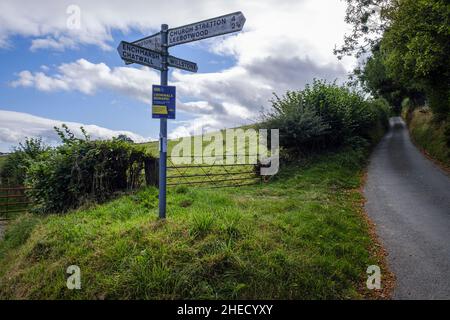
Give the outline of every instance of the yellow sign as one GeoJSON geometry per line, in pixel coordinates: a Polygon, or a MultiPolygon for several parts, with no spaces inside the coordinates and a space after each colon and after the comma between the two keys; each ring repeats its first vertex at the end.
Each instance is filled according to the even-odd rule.
{"type": "Polygon", "coordinates": [[[163,105],[153,105],[152,108],[152,113],[155,114],[167,115],[168,113],[167,107],[163,105]]]}

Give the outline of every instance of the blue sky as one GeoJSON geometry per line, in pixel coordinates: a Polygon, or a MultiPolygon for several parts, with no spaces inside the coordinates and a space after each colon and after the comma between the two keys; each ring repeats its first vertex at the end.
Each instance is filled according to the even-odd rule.
{"type": "Polygon", "coordinates": [[[27,136],[41,136],[51,144],[56,140],[51,128],[55,122],[70,122],[74,128],[80,125],[90,125],[95,137],[108,138],[124,131],[139,141],[158,137],[159,121],[151,119],[149,98],[152,84],[158,84],[159,74],[154,70],[134,65],[125,66],[115,49],[121,40],[133,41],[156,32],[161,23],[169,23],[172,27],[240,10],[244,13],[247,19],[243,32],[171,48],[170,54],[198,63],[198,74],[189,74],[183,71],[171,71],[169,81],[177,87],[177,119],[169,122],[169,131],[172,137],[192,134],[196,130],[213,130],[253,122],[263,107],[267,109],[272,92],[282,93],[289,89],[299,89],[314,78],[344,79],[353,61],[339,61],[331,54],[334,44],[340,43],[346,27],[343,22],[344,6],[339,0],[261,1],[217,1],[193,1],[190,10],[172,11],[180,1],[172,1],[164,6],[158,1],[119,1],[114,3],[81,1],[75,3],[80,10],[81,27],[78,31],[67,30],[66,20],[72,16],[65,11],[73,1],[43,1],[38,4],[22,1],[3,0],[0,6],[0,151],[4,152],[27,136]],[[153,11],[145,17],[142,12],[153,11]]]}

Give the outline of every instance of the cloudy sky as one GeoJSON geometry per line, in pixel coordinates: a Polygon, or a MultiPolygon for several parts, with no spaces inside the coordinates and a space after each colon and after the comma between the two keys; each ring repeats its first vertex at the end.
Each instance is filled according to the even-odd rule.
{"type": "Polygon", "coordinates": [[[93,137],[108,138],[123,132],[139,142],[158,137],[159,121],[151,119],[151,84],[159,84],[159,72],[136,65],[125,66],[116,50],[120,40],[133,41],[158,31],[162,22],[174,27],[241,10],[247,19],[242,32],[169,48],[171,54],[198,63],[198,73],[193,74],[177,70],[170,70],[169,83],[177,87],[177,120],[169,120],[169,132],[171,137],[188,135],[199,129],[212,130],[249,123],[258,117],[262,109],[270,106],[269,100],[274,92],[281,94],[287,90],[300,89],[314,78],[343,81],[355,62],[350,59],[339,62],[332,52],[333,48],[341,43],[348,26],[344,22],[345,2],[340,0],[206,0],[200,1],[166,0],[91,1],[87,0],[53,1],[1,0],[0,8],[0,151],[7,151],[25,137],[42,136],[50,144],[57,140],[52,127],[64,122],[74,129],[83,124],[93,137]],[[73,20],[78,9],[80,14],[79,28],[73,28],[73,20]]]}

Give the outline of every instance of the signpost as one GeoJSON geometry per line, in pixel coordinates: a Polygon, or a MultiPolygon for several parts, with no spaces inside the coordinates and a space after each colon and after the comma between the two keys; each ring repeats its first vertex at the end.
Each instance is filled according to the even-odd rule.
{"type": "Polygon", "coordinates": [[[119,54],[123,60],[132,63],[136,63],[154,68],[159,70],[163,70],[162,60],[162,56],[160,53],[123,41],[119,45],[118,50],[119,54]]]}
{"type": "Polygon", "coordinates": [[[168,56],[168,65],[174,67],[188,71],[196,73],[198,69],[198,67],[196,63],[185,60],[171,56],[168,56]]]}
{"type": "Polygon", "coordinates": [[[118,50],[120,57],[128,64],[135,63],[157,69],[161,71],[160,87],[155,85],[152,88],[152,117],[160,119],[159,152],[160,150],[159,169],[159,217],[164,220],[166,216],[166,182],[167,160],[167,119],[175,119],[175,113],[176,109],[175,102],[175,87],[168,86],[168,68],[169,66],[192,72],[197,72],[198,68],[196,63],[168,55],[168,48],[172,46],[235,32],[242,30],[246,20],[241,11],[233,13],[175,28],[169,29],[167,24],[162,24],[161,31],[155,34],[130,43],[123,41],[119,45],[118,50]]]}
{"type": "Polygon", "coordinates": [[[246,20],[242,12],[235,12],[227,15],[205,20],[187,25],[168,30],[168,43],[169,47],[185,43],[204,39],[234,32],[241,31],[246,20]]]}
{"type": "Polygon", "coordinates": [[[161,33],[157,33],[153,35],[133,42],[133,44],[155,51],[162,52],[161,37],[161,33]]]}
{"type": "MultiPolygon", "coordinates": [[[[133,44],[155,51],[160,52],[162,52],[161,39],[161,35],[160,33],[156,33],[156,34],[149,36],[133,42],[133,44]]],[[[132,63],[133,62],[126,61],[125,62],[127,65],[132,63]]]]}

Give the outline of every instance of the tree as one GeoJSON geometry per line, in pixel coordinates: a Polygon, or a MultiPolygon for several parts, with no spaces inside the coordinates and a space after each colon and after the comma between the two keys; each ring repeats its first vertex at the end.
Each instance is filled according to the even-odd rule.
{"type": "Polygon", "coordinates": [[[340,59],[345,55],[353,55],[358,58],[371,52],[372,56],[365,61],[363,68],[357,68],[355,74],[364,84],[366,88],[375,96],[382,96],[398,107],[398,103],[402,96],[407,97],[414,103],[420,102],[424,95],[434,113],[435,119],[440,120],[448,118],[450,113],[450,36],[450,2],[446,0],[346,0],[348,4],[345,21],[353,25],[352,32],[344,37],[344,46],[334,51],[340,59]]]}
{"type": "Polygon", "coordinates": [[[344,36],[344,44],[339,48],[334,48],[334,52],[340,60],[344,56],[354,56],[358,58],[367,53],[371,52],[373,48],[377,45],[385,29],[388,27],[390,19],[390,11],[397,5],[397,0],[346,0],[347,6],[345,21],[352,25],[352,31],[344,36]]]}
{"type": "Polygon", "coordinates": [[[124,134],[119,134],[118,136],[114,138],[116,140],[125,142],[134,143],[134,142],[131,138],[124,134]]]}
{"type": "Polygon", "coordinates": [[[375,98],[384,98],[393,106],[396,113],[400,112],[403,99],[407,96],[414,105],[418,105],[424,101],[424,94],[414,82],[408,81],[401,82],[400,80],[390,75],[384,62],[385,55],[380,51],[380,45],[376,45],[372,50],[372,54],[366,61],[362,68],[357,68],[354,72],[363,88],[375,98]]]}
{"type": "Polygon", "coordinates": [[[381,50],[385,56],[384,63],[390,77],[399,78],[402,83],[413,81],[425,91],[428,102],[435,115],[439,119],[444,119],[449,116],[450,108],[450,19],[450,3],[446,0],[401,0],[396,8],[390,13],[392,22],[385,32],[381,44],[381,50]]]}

